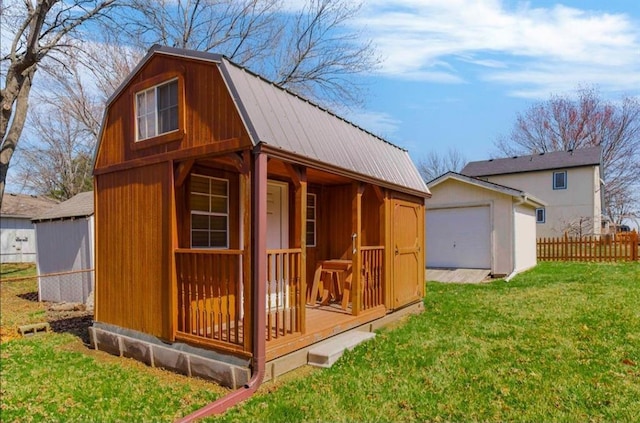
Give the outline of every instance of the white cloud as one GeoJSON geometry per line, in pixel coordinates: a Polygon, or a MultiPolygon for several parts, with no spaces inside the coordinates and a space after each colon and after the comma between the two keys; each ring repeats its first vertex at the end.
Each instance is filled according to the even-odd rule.
{"type": "Polygon", "coordinates": [[[379,48],[385,60],[381,69],[382,74],[392,78],[418,79],[436,82],[458,83],[473,77],[514,87],[513,95],[536,96],[549,88],[573,89],[579,83],[598,84],[603,89],[619,90],[624,87],[637,88],[640,68],[640,26],[627,15],[583,10],[558,4],[549,8],[532,7],[530,2],[519,2],[516,7],[508,7],[508,2],[496,0],[369,0],[357,24],[363,26],[379,48]],[[469,67],[475,74],[463,74],[459,67],[462,63],[468,73],[469,67]]]}
{"type": "Polygon", "coordinates": [[[395,133],[397,132],[402,122],[396,119],[389,114],[384,112],[380,112],[360,110],[359,111],[349,112],[345,117],[352,122],[374,134],[382,137],[388,139],[395,133]]]}

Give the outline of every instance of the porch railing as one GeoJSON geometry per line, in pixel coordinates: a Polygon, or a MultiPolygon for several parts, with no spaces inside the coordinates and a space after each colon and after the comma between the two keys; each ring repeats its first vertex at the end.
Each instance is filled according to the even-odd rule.
{"type": "Polygon", "coordinates": [[[362,277],[361,275],[362,293],[362,310],[366,310],[382,304],[384,300],[383,295],[384,256],[384,246],[367,246],[361,247],[362,277]]]}
{"type": "Polygon", "coordinates": [[[302,331],[302,307],[304,307],[304,298],[301,288],[301,249],[280,249],[267,251],[267,273],[266,324],[266,339],[271,340],[302,331]]]}
{"type": "Polygon", "coordinates": [[[242,299],[243,276],[242,271],[242,250],[201,250],[179,249],[175,252],[176,258],[178,304],[177,337],[186,340],[207,344],[220,345],[229,344],[242,348],[244,341],[242,299]]]}

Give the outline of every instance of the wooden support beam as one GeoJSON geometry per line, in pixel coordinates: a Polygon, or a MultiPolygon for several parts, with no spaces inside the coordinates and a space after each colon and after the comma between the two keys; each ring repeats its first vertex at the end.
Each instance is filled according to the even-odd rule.
{"type": "Polygon", "coordinates": [[[373,184],[372,187],[376,196],[377,200],[381,203],[384,202],[384,195],[383,188],[380,187],[380,186],[373,184]]]}
{"type": "Polygon", "coordinates": [[[362,294],[362,260],[360,251],[361,249],[362,227],[362,195],[364,191],[364,184],[355,181],[352,185],[352,243],[353,241],[352,260],[353,264],[352,269],[352,312],[354,316],[358,316],[361,312],[362,294]]]}
{"type": "Polygon", "coordinates": [[[302,168],[291,164],[287,162],[283,162],[286,169],[295,187],[299,188],[301,183],[302,177],[302,173],[304,173],[306,182],[306,168],[302,168]]]}
{"type": "Polygon", "coordinates": [[[196,160],[191,159],[180,163],[177,168],[175,174],[174,179],[175,177],[174,187],[178,188],[182,186],[187,178],[196,160]]]}

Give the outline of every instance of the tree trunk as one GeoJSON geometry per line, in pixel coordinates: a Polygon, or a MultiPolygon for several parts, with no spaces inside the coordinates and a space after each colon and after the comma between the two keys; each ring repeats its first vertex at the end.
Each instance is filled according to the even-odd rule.
{"type": "Polygon", "coordinates": [[[16,148],[26,121],[29,95],[36,68],[32,67],[19,76],[9,74],[7,78],[12,77],[3,93],[2,104],[2,121],[0,127],[0,131],[2,131],[2,146],[0,152],[0,208],[2,205],[6,182],[6,178],[9,167],[10,161],[16,148]],[[12,116],[13,119],[9,125],[9,119],[5,114],[5,108],[9,106],[9,113],[11,110],[11,104],[14,104],[14,99],[8,96],[15,97],[15,110],[12,116]],[[15,88],[9,92],[8,87],[15,88]]]}

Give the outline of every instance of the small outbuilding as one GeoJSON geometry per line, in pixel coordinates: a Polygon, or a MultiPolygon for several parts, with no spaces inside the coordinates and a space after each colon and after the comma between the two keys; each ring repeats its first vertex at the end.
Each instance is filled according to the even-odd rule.
{"type": "Polygon", "coordinates": [[[5,193],[0,212],[0,263],[34,263],[36,259],[36,250],[35,231],[32,218],[44,212],[57,204],[57,201],[40,195],[5,193]]]}
{"type": "Polygon", "coordinates": [[[59,204],[34,219],[37,243],[37,267],[39,278],[39,299],[43,301],[66,302],[86,302],[94,289],[94,278],[93,274],[94,260],[94,210],[93,191],[78,194],[70,199],[59,204]]]}
{"type": "Polygon", "coordinates": [[[433,197],[426,200],[426,262],[428,268],[460,268],[489,269],[494,276],[502,276],[525,270],[536,265],[536,222],[535,209],[546,206],[544,202],[523,191],[453,172],[449,172],[427,183],[433,197]]]}

